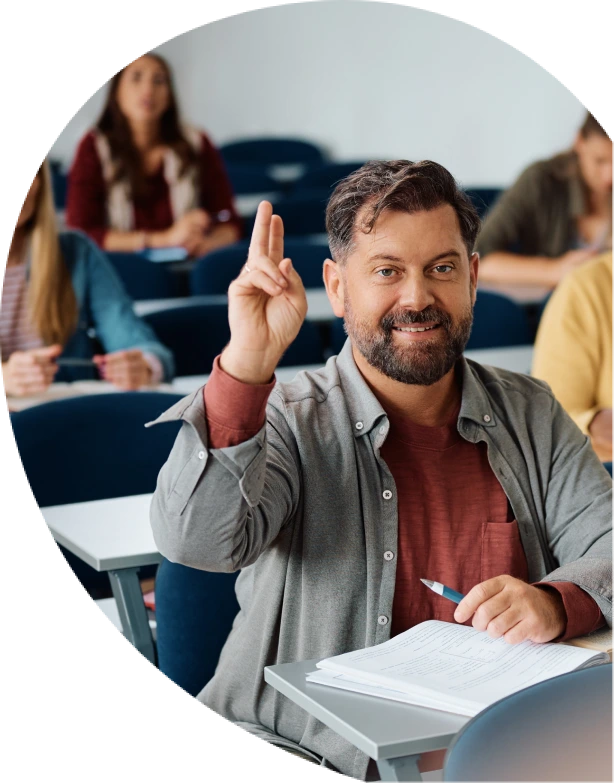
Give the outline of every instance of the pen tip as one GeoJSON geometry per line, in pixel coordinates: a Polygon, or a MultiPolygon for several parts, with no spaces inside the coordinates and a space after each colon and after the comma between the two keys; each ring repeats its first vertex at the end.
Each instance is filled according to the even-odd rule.
{"type": "Polygon", "coordinates": [[[420,579],[421,582],[427,586],[430,587],[434,584],[432,580],[422,579],[420,579]]]}

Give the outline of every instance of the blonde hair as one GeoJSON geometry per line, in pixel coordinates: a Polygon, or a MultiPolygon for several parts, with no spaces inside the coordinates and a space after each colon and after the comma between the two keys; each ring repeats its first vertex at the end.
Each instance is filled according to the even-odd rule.
{"type": "Polygon", "coordinates": [[[50,168],[45,160],[39,170],[38,175],[40,185],[34,214],[31,220],[31,264],[28,288],[28,307],[31,321],[36,331],[46,345],[57,343],[65,345],[76,329],[78,314],[78,307],[69,272],[61,253],[58,235],[52,189],[50,168]]]}

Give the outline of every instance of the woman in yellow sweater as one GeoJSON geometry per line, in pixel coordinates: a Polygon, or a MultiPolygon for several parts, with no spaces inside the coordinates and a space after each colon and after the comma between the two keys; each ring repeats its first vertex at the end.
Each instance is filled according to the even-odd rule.
{"type": "Polygon", "coordinates": [[[612,253],[608,252],[574,270],[565,277],[551,296],[541,320],[536,340],[532,374],[548,383],[558,399],[583,432],[590,436],[596,452],[603,461],[612,461],[612,253]]]}

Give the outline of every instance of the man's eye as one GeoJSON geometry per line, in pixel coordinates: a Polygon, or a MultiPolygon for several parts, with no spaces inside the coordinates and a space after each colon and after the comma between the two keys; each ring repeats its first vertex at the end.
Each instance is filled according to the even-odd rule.
{"type": "Polygon", "coordinates": [[[382,269],[378,270],[377,274],[385,278],[389,278],[390,277],[394,274],[394,270],[393,270],[389,268],[384,268],[386,269],[382,269]]]}
{"type": "Polygon", "coordinates": [[[448,265],[437,265],[439,266],[435,267],[435,271],[438,273],[447,273],[452,270],[452,266],[448,265]]]}

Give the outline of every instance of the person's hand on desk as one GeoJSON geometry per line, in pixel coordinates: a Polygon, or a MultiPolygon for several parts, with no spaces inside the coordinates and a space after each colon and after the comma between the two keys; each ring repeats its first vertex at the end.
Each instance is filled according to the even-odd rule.
{"type": "Polygon", "coordinates": [[[121,390],[126,391],[133,391],[150,384],[152,380],[152,369],[146,360],[141,350],[137,349],[131,349],[114,352],[103,356],[99,355],[93,357],[103,379],[111,383],[121,390]]]}
{"type": "Polygon", "coordinates": [[[219,359],[221,368],[236,379],[246,383],[261,384],[269,382],[284,352],[297,336],[307,311],[307,301],[303,284],[291,261],[283,255],[283,224],[280,217],[272,214],[272,205],[265,201],[259,205],[246,264],[238,278],[231,283],[228,293],[231,340],[219,359]]]}
{"type": "Polygon", "coordinates": [[[588,428],[594,448],[601,460],[608,462],[612,460],[612,408],[600,410],[593,418],[588,428]]]}
{"type": "Polygon", "coordinates": [[[517,644],[526,640],[543,643],[553,640],[564,632],[567,619],[561,596],[554,591],[544,590],[507,575],[503,575],[485,581],[473,587],[459,604],[454,614],[454,619],[461,624],[473,617],[472,624],[477,630],[486,631],[491,638],[503,637],[509,644],[517,644]]]}
{"type": "Polygon", "coordinates": [[[53,345],[44,348],[13,352],[7,361],[2,363],[2,371],[6,396],[20,397],[41,394],[50,386],[59,368],[55,360],[62,351],[62,347],[58,345],[53,345]]]}
{"type": "Polygon", "coordinates": [[[146,245],[153,248],[170,247],[184,247],[191,256],[192,252],[203,240],[212,223],[212,219],[208,212],[202,209],[193,209],[177,220],[167,230],[156,232],[146,232],[146,245]]]}

